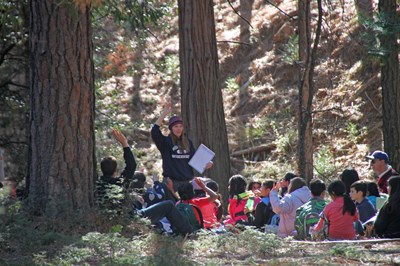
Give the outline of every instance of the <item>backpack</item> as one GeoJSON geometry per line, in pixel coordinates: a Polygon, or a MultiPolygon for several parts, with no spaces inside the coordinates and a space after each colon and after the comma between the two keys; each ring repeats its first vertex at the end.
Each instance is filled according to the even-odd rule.
{"type": "Polygon", "coordinates": [[[326,205],[326,201],[319,199],[313,199],[299,208],[298,208],[296,212],[295,228],[297,232],[297,238],[302,239],[311,238],[310,232],[310,228],[316,224],[317,224],[320,218],[320,215],[326,205]]]}
{"type": "Polygon", "coordinates": [[[194,231],[204,228],[203,217],[201,211],[197,206],[193,205],[194,204],[179,202],[176,206],[176,207],[181,214],[188,220],[194,231]],[[197,217],[196,215],[197,212],[197,217]]]}

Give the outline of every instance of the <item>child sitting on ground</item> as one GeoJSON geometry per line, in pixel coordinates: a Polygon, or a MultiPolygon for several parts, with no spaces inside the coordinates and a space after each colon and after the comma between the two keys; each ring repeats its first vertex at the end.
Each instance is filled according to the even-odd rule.
{"type": "Polygon", "coordinates": [[[388,201],[384,204],[379,213],[374,224],[374,226],[376,233],[379,237],[390,238],[400,238],[400,176],[394,176],[388,179],[388,190],[389,196],[388,201]]]}
{"type": "Polygon", "coordinates": [[[327,203],[324,199],[326,187],[324,182],[319,179],[313,179],[310,183],[311,196],[312,196],[311,200],[303,205],[297,209],[296,214],[295,228],[297,232],[297,238],[302,240],[311,238],[310,232],[310,228],[316,224],[319,220],[319,216],[325,207],[327,203]]]}
{"type": "Polygon", "coordinates": [[[255,192],[258,197],[260,197],[261,201],[256,206],[254,219],[251,223],[252,226],[254,226],[259,229],[263,228],[265,225],[269,225],[274,214],[276,214],[272,211],[272,207],[270,203],[270,197],[269,199],[270,192],[273,187],[276,181],[269,179],[262,183],[260,190],[256,190],[255,192]]]}
{"type": "Polygon", "coordinates": [[[218,183],[211,179],[210,179],[206,182],[206,186],[212,190],[218,195],[218,199],[214,202],[215,206],[214,208],[214,212],[218,222],[220,223],[222,221],[223,211],[224,213],[223,207],[222,196],[223,195],[219,194],[219,187],[218,183]]]}
{"type": "Polygon", "coordinates": [[[295,177],[290,181],[288,189],[288,193],[281,199],[278,198],[278,192],[281,186],[282,181],[277,183],[272,189],[270,196],[270,200],[272,208],[274,212],[280,215],[280,219],[278,229],[278,236],[282,237],[286,237],[294,234],[294,226],[296,215],[296,209],[311,199],[311,194],[309,189],[306,184],[303,178],[299,177],[295,177]]]}
{"type": "Polygon", "coordinates": [[[247,190],[249,193],[249,199],[247,203],[245,208],[245,212],[248,217],[251,217],[251,223],[254,219],[255,210],[261,199],[258,195],[257,197],[257,190],[259,193],[262,184],[261,183],[261,182],[257,180],[253,180],[248,183],[247,190]]]}
{"type": "Polygon", "coordinates": [[[233,175],[229,180],[229,202],[228,211],[229,215],[225,221],[224,219],[224,225],[234,225],[238,223],[247,223],[248,219],[247,215],[243,212],[247,202],[248,194],[249,193],[245,193],[246,189],[247,183],[243,176],[239,175],[233,175]]]}
{"type": "MultiPolygon", "coordinates": [[[[218,195],[214,191],[209,188],[196,176],[194,179],[197,185],[206,192],[209,196],[203,197],[195,198],[194,191],[192,183],[186,183],[182,184],[178,189],[178,193],[180,197],[180,201],[184,203],[191,204],[198,207],[201,212],[203,220],[204,228],[208,229],[213,227],[217,223],[217,219],[215,215],[214,209],[215,205],[214,202],[218,199],[218,195]]],[[[200,217],[197,218],[200,219],[200,217]]]]}
{"type": "Polygon", "coordinates": [[[356,236],[353,223],[358,221],[358,212],[354,203],[346,193],[346,188],[344,182],[337,180],[331,183],[328,187],[328,192],[333,201],[326,205],[322,213],[319,222],[311,230],[312,239],[320,239],[326,235],[331,240],[354,240],[356,236]],[[324,231],[327,227],[327,232],[324,231]]]}
{"type": "Polygon", "coordinates": [[[369,181],[367,184],[367,197],[371,202],[375,208],[375,210],[377,210],[376,206],[377,198],[381,197],[380,196],[379,189],[377,183],[373,181],[369,181]]]}
{"type": "Polygon", "coordinates": [[[368,198],[366,198],[367,190],[367,182],[363,180],[361,180],[354,182],[350,187],[350,196],[353,201],[354,201],[359,213],[359,220],[360,220],[362,224],[375,215],[375,208],[368,198]]]}

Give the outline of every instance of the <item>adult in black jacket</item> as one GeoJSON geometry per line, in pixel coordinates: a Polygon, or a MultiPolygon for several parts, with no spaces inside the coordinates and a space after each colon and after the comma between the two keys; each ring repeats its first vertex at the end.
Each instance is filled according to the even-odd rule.
{"type": "MultiPolygon", "coordinates": [[[[151,129],[151,136],[161,154],[162,159],[163,177],[168,177],[173,181],[175,192],[180,184],[190,182],[194,177],[194,173],[192,168],[188,163],[194,154],[195,150],[193,143],[186,135],[184,132],[183,121],[180,116],[172,116],[169,120],[168,129],[169,127],[170,132],[168,136],[163,135],[160,129],[162,123],[167,114],[171,112],[171,104],[167,102],[161,115],[151,129]]],[[[207,169],[212,166],[212,161],[207,165],[207,169]]]]}

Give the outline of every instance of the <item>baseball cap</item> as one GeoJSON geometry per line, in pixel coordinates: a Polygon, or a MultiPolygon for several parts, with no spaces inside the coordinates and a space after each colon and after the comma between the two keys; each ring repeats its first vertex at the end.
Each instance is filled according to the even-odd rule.
{"type": "Polygon", "coordinates": [[[383,160],[387,163],[389,162],[389,158],[387,154],[387,153],[384,152],[379,150],[374,151],[372,154],[366,156],[367,159],[372,160],[376,159],[383,160]]]}

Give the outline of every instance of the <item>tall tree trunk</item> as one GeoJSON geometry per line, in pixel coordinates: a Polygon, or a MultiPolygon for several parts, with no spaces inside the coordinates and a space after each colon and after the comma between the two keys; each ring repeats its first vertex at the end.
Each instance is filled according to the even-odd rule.
{"type": "Polygon", "coordinates": [[[396,13],[397,5],[396,0],[379,0],[379,11],[381,14],[381,18],[384,22],[384,33],[380,37],[381,48],[385,54],[381,58],[381,75],[382,97],[383,123],[384,148],[391,159],[393,167],[398,171],[400,168],[400,95],[398,48],[399,49],[397,41],[398,35],[396,28],[399,24],[400,20],[398,14],[396,13]]]}
{"type": "Polygon", "coordinates": [[[369,47],[375,47],[375,38],[371,37],[374,35],[372,30],[365,27],[365,21],[373,21],[373,4],[372,0],[355,0],[355,5],[357,12],[358,18],[358,22],[359,26],[357,32],[360,37],[362,65],[362,70],[368,77],[371,72],[374,72],[372,59],[369,55],[368,52],[369,47]],[[371,36],[370,38],[364,37],[363,38],[363,34],[367,36],[371,36]]]}
{"type": "Polygon", "coordinates": [[[297,147],[298,165],[298,171],[300,175],[308,181],[313,177],[313,152],[312,129],[312,120],[311,105],[309,105],[309,98],[312,98],[312,94],[308,78],[310,69],[309,66],[310,60],[309,60],[311,51],[310,22],[310,0],[299,0],[298,5],[299,22],[298,26],[299,34],[299,54],[300,64],[299,79],[300,83],[299,88],[299,106],[298,129],[298,143],[297,147]]]}
{"type": "Polygon", "coordinates": [[[44,0],[30,0],[30,7],[31,16],[30,25],[30,67],[31,71],[30,82],[31,99],[30,130],[29,171],[30,176],[29,195],[32,205],[31,210],[36,214],[44,214],[51,217],[68,217],[72,212],[88,210],[93,203],[93,191],[95,171],[94,106],[94,78],[91,18],[89,8],[79,10],[68,1],[44,0]]]}
{"type": "Polygon", "coordinates": [[[301,62],[300,75],[299,98],[298,140],[298,146],[297,150],[298,154],[298,166],[300,175],[308,182],[313,178],[313,150],[312,127],[312,115],[313,109],[312,105],[314,93],[314,80],[313,82],[316,54],[319,43],[321,31],[323,11],[322,10],[322,0],[318,0],[318,21],[315,33],[315,37],[312,49],[311,48],[311,42],[310,33],[311,29],[310,24],[310,0],[299,0],[299,57],[301,62]]]}
{"type": "Polygon", "coordinates": [[[227,199],[228,193],[228,180],[230,176],[230,163],[227,136],[222,97],[222,92],[219,86],[219,67],[217,51],[213,5],[213,0],[194,1],[190,0],[178,0],[179,12],[180,61],[182,113],[185,121],[188,134],[193,140],[196,146],[202,143],[211,148],[216,154],[213,167],[210,171],[210,177],[214,179],[219,183],[220,191],[224,198],[227,199]]]}

